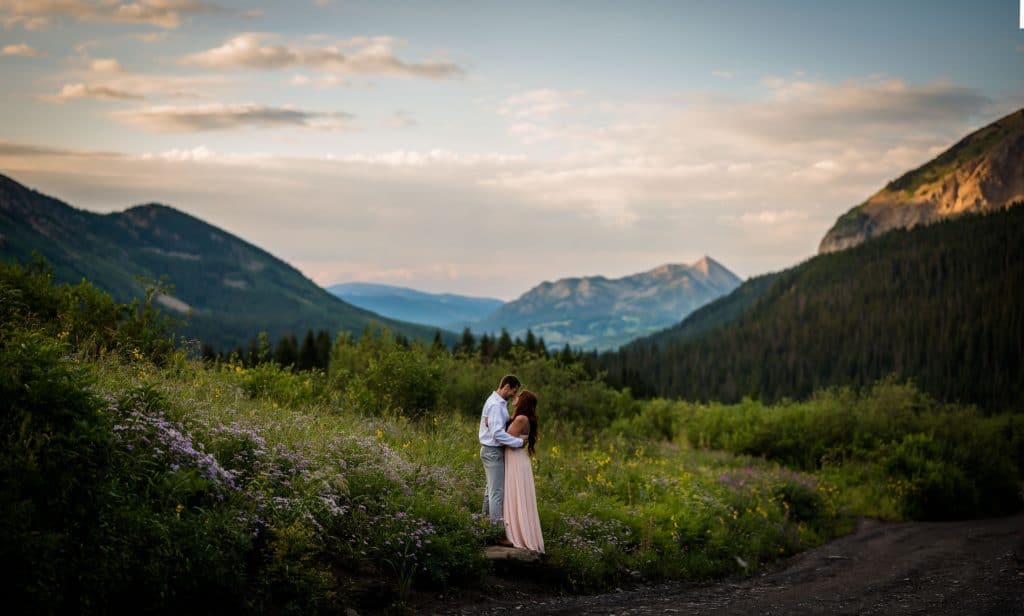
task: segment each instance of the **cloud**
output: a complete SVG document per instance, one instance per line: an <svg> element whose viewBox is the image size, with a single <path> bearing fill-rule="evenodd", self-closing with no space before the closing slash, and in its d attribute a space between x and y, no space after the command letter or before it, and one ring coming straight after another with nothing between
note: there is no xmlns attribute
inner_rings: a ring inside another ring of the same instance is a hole
<svg viewBox="0 0 1024 616"><path fill-rule="evenodd" d="M154 158L159 158L169 161L206 161L215 158L215 153L205 145L201 145L191 149L173 149L162 152L158 154L144 154L142 158L148 160Z"/></svg>
<svg viewBox="0 0 1024 616"><path fill-rule="evenodd" d="M747 212L737 215L726 215L722 217L723 221L730 222L735 222L748 225L770 226L785 222L806 220L809 216L806 212L790 209L784 210L764 210Z"/></svg>
<svg viewBox="0 0 1024 616"><path fill-rule="evenodd" d="M25 15L12 14L3 12L4 8L3 4L0 4L0 24L5 29L11 29L19 27L29 31L38 31L47 29L50 24L49 20L45 17L29 17Z"/></svg>
<svg viewBox="0 0 1024 616"><path fill-rule="evenodd" d="M0 156L9 157L25 158L48 157L83 156L91 155L96 153L81 151L69 150L65 148L59 148L12 142L0 141Z"/></svg>
<svg viewBox="0 0 1024 616"><path fill-rule="evenodd" d="M89 64L89 72L101 74L122 74L126 72L124 68L117 59L111 58L92 59Z"/></svg>
<svg viewBox="0 0 1024 616"><path fill-rule="evenodd" d="M583 95L582 91L572 91L566 92L549 89L537 89L506 98L498 109L499 114L514 118L549 118L553 115L570 109L573 100Z"/></svg>
<svg viewBox="0 0 1024 616"><path fill-rule="evenodd" d="M329 161L365 165L395 167L429 167L433 166L456 167L491 166L496 168L511 164L525 162L525 157L518 155L513 155L497 153L479 154L460 154L446 149L434 149L426 151L400 150L375 154L359 154L340 156L329 155L324 159Z"/></svg>
<svg viewBox="0 0 1024 616"><path fill-rule="evenodd" d="M70 81L57 94L40 96L41 100L59 103L80 99L89 99L113 101L135 100L156 98L177 99L203 98L202 91L219 90L230 86L232 82L228 77L214 75L190 76L140 74L129 71L115 58L86 59L87 64L82 68L62 75Z"/></svg>
<svg viewBox="0 0 1024 616"><path fill-rule="evenodd" d="M299 74L293 76L289 82L291 85L310 86L321 89L350 85L348 81L336 75L331 74L319 76L311 76Z"/></svg>
<svg viewBox="0 0 1024 616"><path fill-rule="evenodd" d="M200 0L140 0L127 2L118 0L0 0L0 19L6 27L22 26L27 29L42 29L48 26L50 18L63 17L81 21L141 24L170 29L181 26L183 14L210 14L224 11L219 6Z"/></svg>
<svg viewBox="0 0 1024 616"><path fill-rule="evenodd" d="M54 95L40 97L50 102L63 103L73 100L84 99L89 99L113 101L140 100L144 98L142 95L131 92L116 89L104 86L92 86L82 83L64 85L60 92Z"/></svg>
<svg viewBox="0 0 1024 616"><path fill-rule="evenodd" d="M186 56L181 60L183 64L213 68L241 68L267 70L300 67L346 74L373 74L396 75L434 79L460 78L465 72L462 68L450 62L436 60L408 63L396 57L393 50L394 40L388 37L367 38L363 37L343 41L336 45L320 47L299 47L266 42L278 37L263 33L246 33L234 37L218 47ZM342 49L354 48L350 53Z"/></svg>
<svg viewBox="0 0 1024 616"><path fill-rule="evenodd" d="M898 79L878 79L852 80L836 83L768 78L762 83L767 91L766 99L747 103L720 101L736 116L729 124L739 131L771 140L786 142L833 140L840 135L877 134L886 131L904 131L923 126L938 128L944 123L954 126L970 116L974 116L993 103L991 99L974 89L946 82L914 84ZM718 115L717 110L709 110L712 115Z"/></svg>
<svg viewBox="0 0 1024 616"><path fill-rule="evenodd" d="M41 55L39 51L26 44L13 44L4 46L0 51L0 55L8 56L37 57Z"/></svg>
<svg viewBox="0 0 1024 616"><path fill-rule="evenodd" d="M183 14L209 14L223 11L217 5L199 0L140 0L136 2L125 2L114 0L0 0L0 19L6 27L22 26L26 29L43 29L49 26L51 17L63 17L84 21L141 24L171 29L180 27Z"/></svg>
<svg viewBox="0 0 1024 616"><path fill-rule="evenodd" d="M732 79L736 74L730 71L725 71L715 70L717 71L712 71L712 75L716 77L727 79Z"/></svg>
<svg viewBox="0 0 1024 616"><path fill-rule="evenodd" d="M492 112L509 125L529 125L548 140L492 152L471 153L444 149L376 151L298 158L248 152L224 153L191 142L145 156L53 152L42 148L0 147L0 170L79 206L107 211L114 206L155 200L179 206L284 258L323 284L358 277L384 280L408 275L417 288L512 297L543 280L590 274L621 276L668 262L691 262L708 253L742 276L785 268L815 253L819 240L838 216L905 171L923 163L970 131L1020 106L1020 100L991 101L972 90L947 83L892 82L876 78L838 82L800 80L766 80L736 99L697 92L659 100L601 101L584 94L568 98L569 108L524 118ZM223 125L303 127L309 120L301 110L263 125L228 104L188 115L176 107L139 119L147 129L199 130ZM511 222L510 250L480 251L478 247ZM445 265L455 265L456 279L445 276ZM205 116L232 116L214 123Z"/></svg>
<svg viewBox="0 0 1024 616"><path fill-rule="evenodd" d="M354 116L341 112L314 112L291 108L266 106L249 103L229 105L220 103L185 107L173 106L156 106L139 109L113 112L112 117L124 123L152 132L195 132L237 129L246 127L259 128L285 127L289 126L325 130L341 130L348 127L348 121Z"/></svg>
<svg viewBox="0 0 1024 616"><path fill-rule="evenodd" d="M927 161L967 133L1020 105L1008 100L998 104L975 90L945 82L918 84L897 80L871 78L840 82L767 79L750 98L732 98L697 92L662 101L613 103L577 98L567 101L550 93L518 99L495 110L509 121L508 132L528 147L543 146L543 152L562 152L559 157L537 164L509 168L478 180L484 185L518 194L525 201L550 213L587 219L581 224L637 233L654 223L690 234L680 227L680 217L714 235L728 234L734 255L762 251L763 262L728 260L744 271L764 271L766 262L791 263L815 251L816 242L841 213L870 196L892 178ZM530 112L531 104L553 103ZM587 112L600 109L600 119Z"/></svg>
<svg viewBox="0 0 1024 616"><path fill-rule="evenodd" d="M159 32L154 32L142 34L137 34L131 35L131 38L146 43L155 43L165 41L169 32L166 31L157 31Z"/></svg>

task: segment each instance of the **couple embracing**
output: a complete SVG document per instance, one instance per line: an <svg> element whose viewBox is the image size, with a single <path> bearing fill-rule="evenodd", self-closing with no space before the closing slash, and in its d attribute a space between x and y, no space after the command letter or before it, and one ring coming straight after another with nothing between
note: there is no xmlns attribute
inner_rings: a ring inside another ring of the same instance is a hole
<svg viewBox="0 0 1024 616"><path fill-rule="evenodd" d="M537 399L533 393L525 390L520 391L521 383L515 375L506 375L501 379L498 389L493 392L484 404L479 428L480 453L486 476L486 486L483 504L483 514L489 516L492 523L504 526L506 537L498 545L528 549L537 552L545 552L539 520L531 462L528 454L533 455L538 432ZM512 399L515 405L515 415L509 423L508 403Z"/></svg>

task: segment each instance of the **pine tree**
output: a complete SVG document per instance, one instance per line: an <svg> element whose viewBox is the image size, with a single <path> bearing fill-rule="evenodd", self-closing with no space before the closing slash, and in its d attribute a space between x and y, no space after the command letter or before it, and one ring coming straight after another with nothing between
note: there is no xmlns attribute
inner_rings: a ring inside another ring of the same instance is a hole
<svg viewBox="0 0 1024 616"><path fill-rule="evenodd" d="M304 371L309 370L315 367L317 357L315 337L312 330L308 329L299 352L296 368L300 371Z"/></svg>
<svg viewBox="0 0 1024 616"><path fill-rule="evenodd" d="M203 360L210 362L214 361L218 358L218 354L212 346L208 343L203 343L201 350L201 356Z"/></svg>
<svg viewBox="0 0 1024 616"><path fill-rule="evenodd" d="M525 348L528 353L533 354L537 353L538 349L536 338L531 329L528 329L526 335L525 344Z"/></svg>
<svg viewBox="0 0 1024 616"><path fill-rule="evenodd" d="M271 360L271 347L268 334L265 331L261 331L257 336L257 344L256 363L261 364L265 363Z"/></svg>
<svg viewBox="0 0 1024 616"><path fill-rule="evenodd" d="M294 335L288 335L281 338L275 348L274 359L280 366L294 369L297 363L298 359L297 341Z"/></svg>
<svg viewBox="0 0 1024 616"><path fill-rule="evenodd" d="M250 367L258 365L259 361L259 343L257 338L250 338L248 345L248 349L244 358L243 362L245 366Z"/></svg>
<svg viewBox="0 0 1024 616"><path fill-rule="evenodd" d="M330 335L328 331L322 329L318 331L315 342L316 354L316 359L315 366L319 369L326 371L328 368L332 344Z"/></svg>
<svg viewBox="0 0 1024 616"><path fill-rule="evenodd" d="M573 351L568 342L567 342L559 355L559 360L562 364L567 365L573 363L574 359Z"/></svg>
<svg viewBox="0 0 1024 616"><path fill-rule="evenodd" d="M496 345L495 356L500 359L508 358L513 347L513 342L508 332L504 327L502 329Z"/></svg>
<svg viewBox="0 0 1024 616"><path fill-rule="evenodd" d="M481 336L479 350L480 358L485 362L490 362L496 357L496 343L493 337L485 333Z"/></svg>
<svg viewBox="0 0 1024 616"><path fill-rule="evenodd" d="M468 355L474 354L476 347L476 340L469 327L466 327L463 332L460 341L456 347L456 351Z"/></svg>

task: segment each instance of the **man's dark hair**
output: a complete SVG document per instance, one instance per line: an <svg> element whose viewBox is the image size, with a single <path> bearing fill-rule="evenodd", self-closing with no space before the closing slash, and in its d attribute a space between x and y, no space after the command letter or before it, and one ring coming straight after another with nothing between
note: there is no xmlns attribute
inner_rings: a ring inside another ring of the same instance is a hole
<svg viewBox="0 0 1024 616"><path fill-rule="evenodd" d="M517 389L521 386L520 380L514 375L505 375L501 380L499 385L499 389L507 385L511 386L512 388Z"/></svg>

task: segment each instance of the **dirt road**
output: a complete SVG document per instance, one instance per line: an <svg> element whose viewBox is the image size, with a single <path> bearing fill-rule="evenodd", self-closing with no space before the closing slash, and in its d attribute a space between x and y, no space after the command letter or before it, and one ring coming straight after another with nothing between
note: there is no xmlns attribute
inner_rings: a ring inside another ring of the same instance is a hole
<svg viewBox="0 0 1024 616"><path fill-rule="evenodd" d="M642 615L689 614L712 615L739 614L997 615L1024 614L1024 515L1006 518L942 523L885 523L863 520L852 534L789 559L752 578L729 580L706 586L677 583L645 587L599 595L577 597L552 595L532 584L517 584L514 579L492 579L490 588L482 589L475 597L423 606L424 613L489 614L493 613Z"/></svg>

